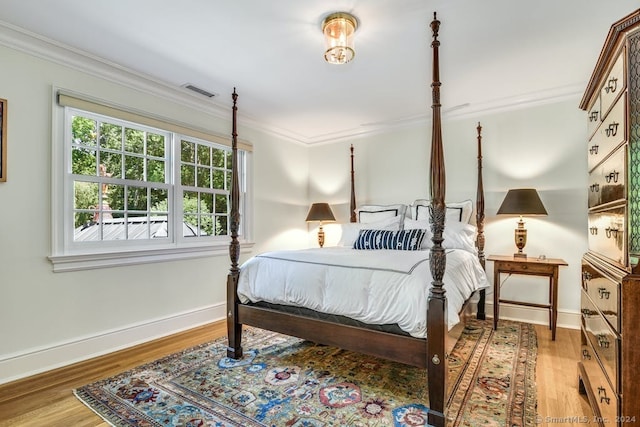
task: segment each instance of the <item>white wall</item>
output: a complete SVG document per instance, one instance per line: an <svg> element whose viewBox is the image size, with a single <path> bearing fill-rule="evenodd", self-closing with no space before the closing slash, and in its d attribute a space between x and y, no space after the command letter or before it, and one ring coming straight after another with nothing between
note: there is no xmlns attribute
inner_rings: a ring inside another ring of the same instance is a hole
<svg viewBox="0 0 640 427"><path fill-rule="evenodd" d="M513 234L517 219L512 217L499 217L495 214L509 188L533 187L537 189L549 215L544 217L526 219L528 241L525 250L530 256L545 255L550 258L563 258L570 266L561 268L559 294L559 326L579 327L580 281L580 258L587 248L587 214L586 118L584 112L578 108L579 96L575 98L552 104L490 114L478 114L470 118L444 120L443 129L448 201L475 200L476 186L476 166L477 122L481 121L483 141L483 170L485 194L485 219L486 254L511 254L516 250ZM372 203L410 203L417 198L429 197L428 170L431 135L430 123L424 126L332 144L310 147L310 197L329 201L334 206L338 221L348 222L349 196L349 144L354 143L355 160L357 204ZM511 276L502 288L502 298L543 303L548 302L548 283L547 279ZM501 316L546 323L549 317L543 310L518 307L514 309L502 308ZM336 225L325 227L328 244L335 244L340 234ZM492 263L487 263L488 277L493 280ZM340 184L328 186L334 193L325 189L327 182ZM490 303L493 296L491 291L487 297Z"/></svg>
<svg viewBox="0 0 640 427"><path fill-rule="evenodd" d="M225 317L226 274L229 268L228 255L171 262L53 274L48 257L50 251L51 164L53 87L65 88L140 110L167 117L224 135L231 134L231 109L227 118L217 118L209 113L101 78L11 49L0 46L0 97L8 99L8 181L0 184L0 354L0 383ZM307 147L246 129L240 121L239 137L254 144L254 192L256 252L283 245L306 245L307 233L304 218L307 207ZM239 108L242 109L242 93L240 89ZM243 253L242 260L251 254Z"/></svg>

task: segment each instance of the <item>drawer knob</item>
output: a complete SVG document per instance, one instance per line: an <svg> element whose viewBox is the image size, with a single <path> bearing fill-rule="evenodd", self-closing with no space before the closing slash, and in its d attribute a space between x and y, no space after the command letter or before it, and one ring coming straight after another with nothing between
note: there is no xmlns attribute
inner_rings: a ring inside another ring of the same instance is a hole
<svg viewBox="0 0 640 427"><path fill-rule="evenodd" d="M599 145L595 144L597 145L592 145L589 150L589 153L592 155L597 155L598 153L598 151Z"/></svg>
<svg viewBox="0 0 640 427"><path fill-rule="evenodd" d="M597 235L598 233L598 228L595 226L593 226L589 228L591 236L592 235Z"/></svg>
<svg viewBox="0 0 640 427"><path fill-rule="evenodd" d="M588 350L587 349L583 349L583 359L587 360L591 360L591 356Z"/></svg>
<svg viewBox="0 0 640 427"><path fill-rule="evenodd" d="M589 121L592 122L597 121L599 116L599 111L595 110L589 114Z"/></svg>
<svg viewBox="0 0 640 427"><path fill-rule="evenodd" d="M595 193L599 192L599 184L597 183L590 185L590 191L593 192L597 192Z"/></svg>
<svg viewBox="0 0 640 427"><path fill-rule="evenodd" d="M611 292L605 288L600 287L599 289L598 287L598 292L600 299L609 299L610 295Z"/></svg>

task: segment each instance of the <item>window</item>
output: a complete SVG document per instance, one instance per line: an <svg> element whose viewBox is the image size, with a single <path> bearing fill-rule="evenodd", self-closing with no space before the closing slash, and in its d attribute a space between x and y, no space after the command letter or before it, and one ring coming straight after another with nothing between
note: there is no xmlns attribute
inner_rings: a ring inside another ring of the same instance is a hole
<svg viewBox="0 0 640 427"><path fill-rule="evenodd" d="M126 263L133 263L207 254L216 248L226 254L229 242L230 193L232 178L232 152L229 141L216 136L204 139L206 134L159 120L91 103L88 109L76 108L76 98L65 99L59 103L64 107L63 153L61 172L62 203L58 203L57 221L52 224L55 231L52 259L55 271L95 267L94 259L98 256L100 266ZM240 205L241 221L239 232L241 240L247 233L245 209L247 205L246 181L249 149L238 149L238 163L241 201Z"/></svg>

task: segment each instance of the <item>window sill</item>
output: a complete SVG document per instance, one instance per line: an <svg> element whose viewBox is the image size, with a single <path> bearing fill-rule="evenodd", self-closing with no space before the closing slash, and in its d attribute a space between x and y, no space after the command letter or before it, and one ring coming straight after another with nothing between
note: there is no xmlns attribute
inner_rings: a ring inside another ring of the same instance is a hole
<svg viewBox="0 0 640 427"><path fill-rule="evenodd" d="M229 245L214 245L216 246L144 250L138 251L128 251L104 253L81 254L75 255L57 255L47 257L52 264L54 272L64 272L133 265L190 259L215 256L220 256L229 255ZM253 247L255 243L247 242L240 243L241 254L250 251Z"/></svg>

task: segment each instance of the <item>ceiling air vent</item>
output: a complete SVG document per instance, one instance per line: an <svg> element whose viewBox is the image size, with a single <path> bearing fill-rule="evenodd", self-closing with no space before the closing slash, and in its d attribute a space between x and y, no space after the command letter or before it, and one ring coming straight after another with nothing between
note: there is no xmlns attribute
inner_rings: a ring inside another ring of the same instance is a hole
<svg viewBox="0 0 640 427"><path fill-rule="evenodd" d="M201 95L205 96L209 98L212 98L216 96L216 94L203 89L188 83L181 86L185 88L195 92Z"/></svg>

